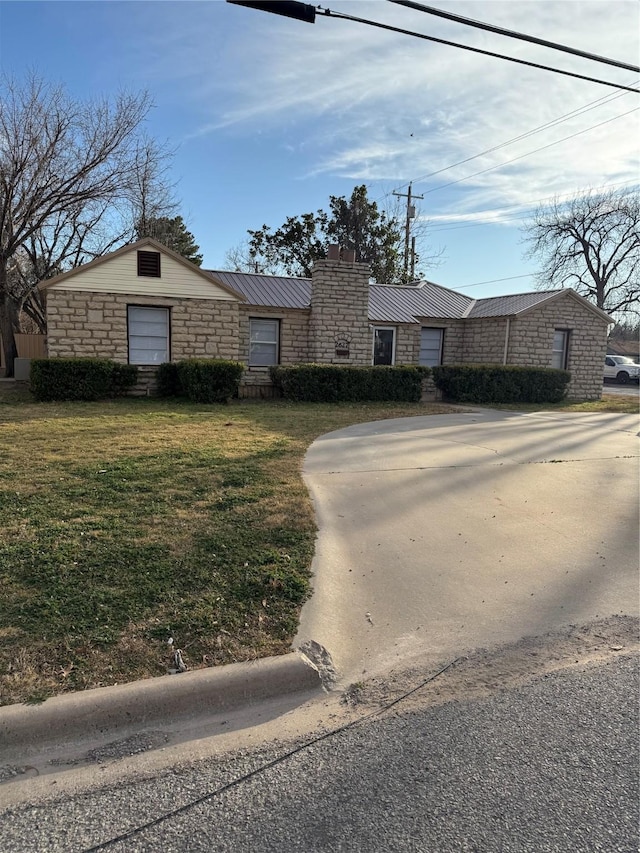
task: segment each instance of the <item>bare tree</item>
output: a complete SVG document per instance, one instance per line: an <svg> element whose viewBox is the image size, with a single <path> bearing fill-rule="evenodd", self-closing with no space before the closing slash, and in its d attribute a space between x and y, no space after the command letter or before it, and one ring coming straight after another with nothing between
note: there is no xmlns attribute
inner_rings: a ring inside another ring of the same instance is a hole
<svg viewBox="0 0 640 853"><path fill-rule="evenodd" d="M82 102L70 98L62 87L53 86L32 75L23 84L7 77L0 79L0 327L7 375L12 375L16 349L14 336L22 310L42 327L44 316L36 289L37 281L95 257L132 238L142 202L156 215L163 211L165 184L162 180L169 152L145 138L141 128L151 105L148 94L121 94L112 101L105 99Z"/></svg>
<svg viewBox="0 0 640 853"><path fill-rule="evenodd" d="M258 260L255 254L252 250L249 240L244 240L232 247L225 252L225 264L228 269L238 272L242 272L261 273L271 275L277 275L279 272L277 265L271 266L264 261L264 259Z"/></svg>
<svg viewBox="0 0 640 853"><path fill-rule="evenodd" d="M566 203L555 202L548 207L540 208L531 223L525 226L525 239L528 244L527 257L540 259L542 263L537 286L542 289L571 287L608 313L624 312L633 306L637 306L640 299L640 197L635 189L624 189L600 193L589 192Z"/></svg>

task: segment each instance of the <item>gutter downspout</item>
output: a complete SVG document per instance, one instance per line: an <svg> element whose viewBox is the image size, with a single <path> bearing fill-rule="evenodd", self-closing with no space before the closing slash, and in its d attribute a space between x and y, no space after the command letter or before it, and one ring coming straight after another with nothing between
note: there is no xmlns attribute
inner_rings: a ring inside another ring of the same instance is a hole
<svg viewBox="0 0 640 853"><path fill-rule="evenodd" d="M503 360L503 365L506 365L507 363L508 350L510 333L510 322L511 318L507 316L506 320L505 339L504 345Z"/></svg>

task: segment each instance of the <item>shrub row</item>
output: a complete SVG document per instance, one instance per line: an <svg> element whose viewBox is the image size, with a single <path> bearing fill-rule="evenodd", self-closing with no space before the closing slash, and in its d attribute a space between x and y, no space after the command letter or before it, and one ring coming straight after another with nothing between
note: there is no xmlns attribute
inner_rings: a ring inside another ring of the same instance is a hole
<svg viewBox="0 0 640 853"><path fill-rule="evenodd" d="M386 401L418 402L421 398L423 380L429 373L429 368L414 366L391 366L359 367L319 364L302 364L286 366L275 366L271 368L272 381L286 399L299 402Z"/></svg>
<svg viewBox="0 0 640 853"><path fill-rule="evenodd" d="M193 402L206 403L225 403L238 394L238 389L244 366L239 362L220 359L190 359L175 363L164 363L160 365L157 375L158 383L158 392L160 396L184 396Z"/></svg>
<svg viewBox="0 0 640 853"><path fill-rule="evenodd" d="M136 365L120 364L104 358L48 358L32 360L30 370L30 390L38 401L84 400L90 401L120 396L137 383L137 369Z"/></svg>
<svg viewBox="0 0 640 853"><path fill-rule="evenodd" d="M440 365L432 369L435 385L442 393L445 399L457 402L485 404L494 403L552 403L559 402L566 396L570 375L569 371L547 368L535 368L515 366L469 365Z"/></svg>

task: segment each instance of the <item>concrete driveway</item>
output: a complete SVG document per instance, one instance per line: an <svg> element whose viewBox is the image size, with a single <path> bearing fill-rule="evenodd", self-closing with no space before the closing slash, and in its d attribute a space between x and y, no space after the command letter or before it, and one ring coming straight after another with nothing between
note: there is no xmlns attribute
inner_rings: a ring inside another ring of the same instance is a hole
<svg viewBox="0 0 640 853"><path fill-rule="evenodd" d="M469 413L391 420L358 425L320 437L309 449L303 471L315 505L320 531L314 561L314 595L303 608L297 644L313 639L329 649L343 683L381 672L416 655L436 661L453 658L475 647L493 645L614 614L638 613L638 417L624 414L518 413L478 410Z"/></svg>

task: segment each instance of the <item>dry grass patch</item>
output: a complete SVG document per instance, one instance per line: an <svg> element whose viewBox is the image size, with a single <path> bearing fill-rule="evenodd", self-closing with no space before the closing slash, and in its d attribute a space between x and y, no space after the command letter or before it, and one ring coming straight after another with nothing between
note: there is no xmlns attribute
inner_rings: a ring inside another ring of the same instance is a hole
<svg viewBox="0 0 640 853"><path fill-rule="evenodd" d="M593 401L566 401L555 404L501 404L493 406L493 408L503 410L512 410L529 412L536 411L590 412L598 413L638 413L639 409L638 396L628 395L608 394L604 393L602 399Z"/></svg>
<svg viewBox="0 0 640 853"><path fill-rule="evenodd" d="M229 406L207 406L143 399L95 403L35 404L18 395L0 394L0 638L0 703L36 701L56 693L118 683L166 672L170 649L166 642L171 635L191 668L250 659L286 651L295 632L300 608L308 594L315 529L311 506L299 472L304 452L316 436L357 422L458 410L439 405L315 405L237 402Z"/></svg>

